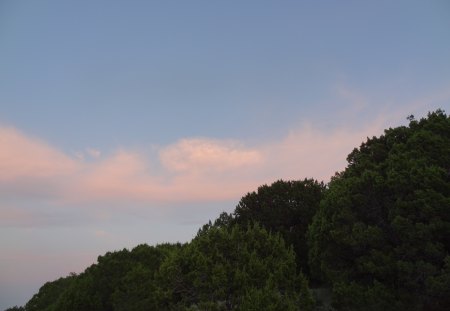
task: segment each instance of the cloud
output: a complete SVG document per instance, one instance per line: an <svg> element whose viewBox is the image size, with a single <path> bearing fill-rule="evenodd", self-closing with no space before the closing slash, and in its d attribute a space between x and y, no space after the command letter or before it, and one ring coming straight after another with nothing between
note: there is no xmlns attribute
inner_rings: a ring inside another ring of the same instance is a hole
<svg viewBox="0 0 450 311"><path fill-rule="evenodd" d="M97 159L100 158L101 154L101 151L93 148L88 148L87 147L86 152L90 157Z"/></svg>
<svg viewBox="0 0 450 311"><path fill-rule="evenodd" d="M221 140L205 138L186 138L158 149L156 159L143 152L121 149L110 155L100 157L101 151L87 149L95 159L86 162L84 157L76 157L72 158L41 140L25 135L14 129L8 128L0 128L0 140L6 148L2 148L0 154L2 173L0 187L0 193L14 193L16 198L41 197L62 205L78 204L83 205L103 203L146 203L197 202L235 200L260 185L279 179L299 179L310 177L325 181L336 171L344 168L346 155L367 136L379 134L382 127L380 122L376 122L362 129L341 128L330 132L322 131L311 125L306 125L292 131L278 141L254 143L250 145L234 140ZM11 221L22 216L10 214Z"/></svg>
<svg viewBox="0 0 450 311"><path fill-rule="evenodd" d="M244 172L251 173L253 168L257 167L262 158L255 150L248 151L241 148L233 149L228 142L215 141L213 146L209 140L201 141L195 138L195 143L186 148L190 140L184 140L159 150L158 163L152 163L148 156L138 152L121 150L110 156L100 161L86 165L84 171L65 196L69 201L88 202L110 201L160 203L169 202L199 202L210 200L224 200L237 197L256 183L249 184ZM151 171L149 167L160 166L158 170ZM226 163L220 163L221 159ZM213 150L209 157L208 153Z"/></svg>
<svg viewBox="0 0 450 311"><path fill-rule="evenodd" d="M84 170L71 190L66 193L67 197L75 201L87 201L91 200L98 201L105 200L107 201L121 199L133 201L138 200L151 200L151 194L154 190L155 183L151 180L155 178L148 172L147 161L144 156L136 152L120 150L109 157L97 162L86 164Z"/></svg>
<svg viewBox="0 0 450 311"><path fill-rule="evenodd" d="M34 198L40 199L45 198L54 198L60 196L72 178L82 169L83 164L81 161L72 158L61 151L40 139L26 135L14 128L8 127L0 127L0 191L1 199L20 198L25 198L29 199Z"/></svg>
<svg viewBox="0 0 450 311"><path fill-rule="evenodd" d="M261 184L270 183L278 179L302 179L306 177L327 181L337 171L343 170L346 165L346 156L366 138L382 134L384 127L397 125L400 119L405 123L405 117L412 113L424 116L424 111L437 109L432 106L446 104L450 97L449 87L406 101L383 103L374 108L374 98L343 84L333 87L338 102L344 103L339 119L348 120L339 127L324 129L313 123L295 125L283 136L270 141L244 141L225 139L186 137L166 145L156 147L151 153L123 148L109 154L91 147L71 156L41 139L23 133L12 127L0 127L0 216L10 225L15 223L30 224L36 219L46 218L45 213L28 212L30 208L17 210L6 207L21 201L20 206L45 206L49 204L63 208L67 206L127 206L154 206L181 205L188 203L236 201L247 192L254 190Z"/></svg>
<svg viewBox="0 0 450 311"><path fill-rule="evenodd" d="M160 153L160 159L163 165L170 170L179 172L206 171L217 171L222 172L261 164L262 160L262 156L258 150L246 149L239 143L235 141L223 141L207 139L183 139L178 142L163 149Z"/></svg>
<svg viewBox="0 0 450 311"><path fill-rule="evenodd" d="M337 171L343 170L346 165L346 157L354 148L359 146L367 137L382 134L383 124L382 119L374 121L362 128L355 129L350 127L344 127L335 129L331 132L322 131L309 124L292 131L283 139L279 142L269 143L263 147L268 163L266 167L267 174L267 178L301 179L306 177L326 181Z"/></svg>
<svg viewBox="0 0 450 311"><path fill-rule="evenodd" d="M50 179L59 176L66 176L71 174L79 169L79 163L55 148L38 139L27 136L14 128L0 127L0 182L9 182L21 179Z"/></svg>
<svg viewBox="0 0 450 311"><path fill-rule="evenodd" d="M83 151L70 155L42 140L24 133L12 127L0 127L0 226L16 226L27 227L77 223L81 221L98 220L99 215L109 221L112 213L134 210L136 214L159 217L163 214L174 212L170 206L180 215L182 206L208 206L232 201L237 202L239 198L263 184L267 184L279 179L288 180L310 178L327 181L335 172L345 169L347 155L369 137L381 135L385 127L406 123L406 116L412 113L422 116L428 110L437 109L433 105L445 103L450 99L449 88L410 101L388 109L383 104L375 110L365 106L371 99L348 87L337 89L339 99L351 103L342 112L348 122L333 128L322 128L314 123L295 125L290 131L278 139L248 142L238 140L190 137L186 137L172 143L154 148L149 152L121 148L108 155L95 148L87 148Z"/></svg>

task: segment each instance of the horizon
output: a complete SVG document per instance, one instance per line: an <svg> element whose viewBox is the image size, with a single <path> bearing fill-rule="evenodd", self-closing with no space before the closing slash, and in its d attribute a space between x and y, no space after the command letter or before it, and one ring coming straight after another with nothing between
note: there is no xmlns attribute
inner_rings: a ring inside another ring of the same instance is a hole
<svg viewBox="0 0 450 311"><path fill-rule="evenodd" d="M148 244L190 241L202 225L218 217L222 211L232 212L242 196L276 180L295 180L310 178L326 182L336 173L345 169L347 155L369 137L380 136L384 129L408 124L407 116L425 117L428 111L450 108L450 41L444 40L450 33L450 5L445 1L380 1L376 3L320 3L259 1L220 3L202 1L169 3L127 2L64 3L52 0L36 2L4 1L0 3L0 201L0 310L26 303L44 283L74 273L80 273L106 252Z"/></svg>

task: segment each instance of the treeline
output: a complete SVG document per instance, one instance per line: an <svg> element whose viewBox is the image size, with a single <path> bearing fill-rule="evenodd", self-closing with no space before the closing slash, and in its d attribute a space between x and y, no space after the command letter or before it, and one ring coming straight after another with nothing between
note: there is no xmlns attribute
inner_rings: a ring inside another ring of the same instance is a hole
<svg viewBox="0 0 450 311"><path fill-rule="evenodd" d="M335 174L327 185L311 179L296 181L278 181L269 186L265 185L244 196L232 214L223 213L214 222L204 225L192 241L184 244L140 245L130 251L125 249L98 257L98 263L91 266L78 276L74 274L43 285L24 307L15 307L6 310L48 311L244 310L450 310L450 118L440 109L419 120L409 117L409 125L385 130L384 135L370 138L347 157L348 165L344 171Z"/></svg>

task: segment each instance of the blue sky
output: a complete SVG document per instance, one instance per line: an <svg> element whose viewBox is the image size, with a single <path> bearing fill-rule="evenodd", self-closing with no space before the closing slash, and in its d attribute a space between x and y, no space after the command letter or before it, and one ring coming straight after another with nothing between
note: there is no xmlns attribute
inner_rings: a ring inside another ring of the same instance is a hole
<svg viewBox="0 0 450 311"><path fill-rule="evenodd" d="M0 226L0 309L25 303L43 283L74 272L80 272L105 252L144 243L188 241L202 224L216 217L222 210L232 211L242 195L262 184L277 180L311 177L324 180L345 167L345 156L368 136L379 135L384 128L405 124L407 115L423 116L430 110L450 108L450 4L446 1L112 1L19 1L5 0L0 2Z"/></svg>

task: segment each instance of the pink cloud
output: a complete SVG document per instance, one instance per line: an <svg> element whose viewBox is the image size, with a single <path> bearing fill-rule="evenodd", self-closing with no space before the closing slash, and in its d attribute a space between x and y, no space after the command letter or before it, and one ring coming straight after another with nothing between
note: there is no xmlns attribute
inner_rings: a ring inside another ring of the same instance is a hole
<svg viewBox="0 0 450 311"><path fill-rule="evenodd" d="M279 179L301 179L307 177L327 180L337 171L345 167L347 154L368 136L379 135L383 128L381 120L363 129L356 130L343 128L329 133L307 126L291 132L278 142L265 142L248 147L241 143L226 141L202 139L183 139L176 143L160 149L159 160L162 167L157 171L152 172L149 167L154 166L145 155L135 152L121 151L112 156L94 164L80 180L80 189L79 198L101 200L134 200L148 202L168 202L236 200L248 191L254 190L257 186Z"/></svg>
<svg viewBox="0 0 450 311"><path fill-rule="evenodd" d="M265 152L268 164L266 168L267 177L274 179L280 178L287 179L301 179L306 177L326 181L337 171L343 170L346 165L346 157L354 148L359 146L366 138L381 134L383 127L383 120L379 119L363 128L358 129L346 128L336 129L331 132L327 132L319 130L310 125L305 126L299 129L292 131L283 139L280 142L270 143L262 147Z"/></svg>
<svg viewBox="0 0 450 311"><path fill-rule="evenodd" d="M196 161L183 163L183 169L174 173L172 168L165 167L157 173L149 170L150 162L146 157L138 153L123 150L102 161L90 164L65 196L70 201L119 201L164 202L223 200L237 197L257 184L255 181L249 183L249 177L242 173L245 169L251 173L244 163L240 162L233 167L230 161L227 168L214 166L217 157L212 161L205 160L205 166ZM200 149L198 153L204 152ZM190 150L195 153L198 151Z"/></svg>
<svg viewBox="0 0 450 311"><path fill-rule="evenodd" d="M13 128L5 128L0 127L0 181L9 181L23 178L44 179L71 174L78 170L79 164L62 152L42 141L35 138L28 137Z"/></svg>
<svg viewBox="0 0 450 311"><path fill-rule="evenodd" d="M103 160L86 165L84 172L79 177L76 184L74 184L73 192L69 191L66 195L74 200L112 200L116 199L143 200L149 200L154 189L153 176L148 172L147 161L141 154L134 152L120 150L111 156ZM71 196L75 193L76 197Z"/></svg>
<svg viewBox="0 0 450 311"><path fill-rule="evenodd" d="M305 126L291 132L278 141L257 143L250 146L238 141L203 139L183 139L173 144L159 148L157 158L153 160L145 153L122 149L111 155L85 162L83 158L73 159L44 142L24 135L13 129L0 129L0 140L5 147L0 152L2 179L0 186L0 192L14 190L19 195L26 196L31 194L23 189L33 189L37 193L44 190L48 198L63 204L110 202L135 202L150 203L237 200L248 191L254 190L257 186L279 179L299 179L310 177L326 181L335 171L344 169L346 155L366 137L381 134L382 122L375 122L363 129L355 130L348 128L327 132L316 129L312 126ZM29 179L39 181L30 184ZM19 215L10 215L10 217L22 217ZM40 185L44 180L46 187Z"/></svg>
<svg viewBox="0 0 450 311"><path fill-rule="evenodd" d="M93 203L103 203L108 206L118 202L129 207L136 201L143 204L160 203L237 200L246 193L265 183L270 183L278 179L300 179L308 177L326 181L336 172L345 169L347 155L368 137L382 134L382 130L389 125L395 125L411 112L423 115L423 111L437 109L431 106L447 101L450 97L450 89L447 87L410 102L384 104L378 110L380 114L361 127L351 127L354 122L329 130L323 130L313 124L297 126L277 140L247 143L234 140L222 140L210 138L186 138L156 149L156 155L132 150L122 149L110 154L104 154L99 149L87 148L72 157L46 142L22 133L12 127L0 127L0 193L5 196L26 200L30 198L38 199L43 206L50 200L59 206L70 205L89 206ZM340 85L335 89L337 102L350 104L341 109L345 121L358 117L371 100L368 96L345 85ZM10 223L22 218L29 222L30 215L24 212L7 210L0 205L0 214Z"/></svg>
<svg viewBox="0 0 450 311"><path fill-rule="evenodd" d="M261 164L262 160L262 156L258 150L245 148L235 141L223 141L207 139L184 139L163 149L160 153L160 159L163 165L170 170L181 172L186 171L224 171Z"/></svg>

